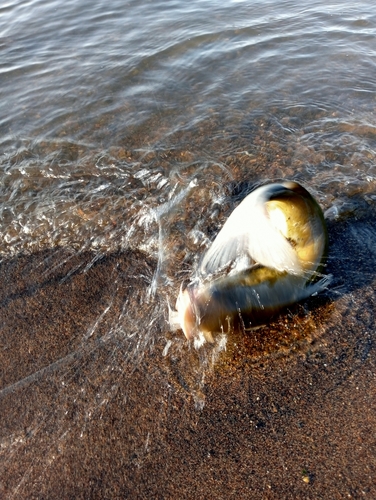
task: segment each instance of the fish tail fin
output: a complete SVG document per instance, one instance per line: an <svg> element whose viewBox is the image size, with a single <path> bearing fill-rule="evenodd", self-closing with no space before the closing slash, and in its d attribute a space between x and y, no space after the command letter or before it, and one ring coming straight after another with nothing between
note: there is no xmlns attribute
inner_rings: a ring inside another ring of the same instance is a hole
<svg viewBox="0 0 376 500"><path fill-rule="evenodd" d="M314 296L318 294L320 292L326 289L332 281L333 277L332 275L325 275L318 281L307 286L307 296Z"/></svg>

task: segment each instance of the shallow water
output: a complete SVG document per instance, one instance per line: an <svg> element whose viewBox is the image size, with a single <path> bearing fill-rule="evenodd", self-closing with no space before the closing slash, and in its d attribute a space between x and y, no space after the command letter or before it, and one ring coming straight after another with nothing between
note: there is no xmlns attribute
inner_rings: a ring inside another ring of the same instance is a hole
<svg viewBox="0 0 376 500"><path fill-rule="evenodd" d="M142 365L148 381L150 376L142 360L149 355L164 359L158 373L161 406L173 391L187 393L196 412L205 408L205 382L225 354L257 364L269 359L305 353L311 341L324 338L330 323L350 309L354 323L371 334L373 320L356 315L365 295L373 308L375 230L372 221L376 203L376 52L375 45L376 15L370 2L311 2L308 6L295 1L231 2L202 1L126 2L40 1L10 1L0 8L0 149L0 248L4 288L2 294L3 348L2 401L19 391L26 397L36 391L42 399L37 414L18 417L8 423L2 437L2 453L6 471L19 460L19 453L38 447L38 465L49 468L56 445L63 446L72 437L89 431L95 416L123 390L125 399L132 375ZM262 332L263 341L218 339L214 347L198 352L186 344L180 332L169 332L167 303L173 304L182 280L189 277L198 258L236 204L252 186L282 177L299 181L307 187L325 210L333 245L328 270L334 274L333 286L325 297L309 303ZM5 489L9 497L20 495L42 474L29 458ZM358 352L364 353L371 340L364 340ZM25 317L19 325L15 310ZM351 260L359 252L358 264Z"/></svg>

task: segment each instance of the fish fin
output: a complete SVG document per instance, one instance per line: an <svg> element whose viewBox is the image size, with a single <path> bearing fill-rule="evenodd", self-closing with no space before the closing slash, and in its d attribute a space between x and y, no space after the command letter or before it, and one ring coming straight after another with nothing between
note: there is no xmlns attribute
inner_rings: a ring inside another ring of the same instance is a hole
<svg viewBox="0 0 376 500"><path fill-rule="evenodd" d="M326 289L332 281L333 279L333 275L326 275L318 281L310 284L306 287L307 293L307 297L316 295L320 292Z"/></svg>
<svg viewBox="0 0 376 500"><path fill-rule="evenodd" d="M257 221L252 229L252 235L248 238L246 251L251 256L253 260L262 265L276 270L281 272L286 271L293 274L301 275L303 272L298 255L294 248L278 229L276 229L269 219L265 218Z"/></svg>
<svg viewBox="0 0 376 500"><path fill-rule="evenodd" d="M269 201L292 192L289 188L280 184L275 184L262 187L249 195L232 213L203 258L200 267L200 272L205 275L214 273L226 265L235 264L246 256L251 264L257 263L281 272L286 271L300 276L303 272L297 252L283 234L286 224L286 220L282 212L277 210L269 211L265 204Z"/></svg>
<svg viewBox="0 0 376 500"><path fill-rule="evenodd" d="M217 238L204 256L200 266L200 272L204 275L216 273L227 266L238 267L236 266L237 261L242 262L242 267L244 267L246 260L247 262L246 267L248 267L253 263L247 251L248 236L245 233L231 238L230 234L228 238L224 237Z"/></svg>
<svg viewBox="0 0 376 500"><path fill-rule="evenodd" d="M301 275L303 272L297 253L289 242L277 228L265 217L260 221L255 221L251 229L251 234L247 233L239 234L232 237L228 231L215 241L204 256L200 268L200 272L205 275L215 273L222 268L230 264L234 267L247 268L257 263L281 272L286 271L293 274Z"/></svg>
<svg viewBox="0 0 376 500"><path fill-rule="evenodd" d="M171 329L171 331L175 331L179 329L181 329L180 320L178 311L172 309L169 302L166 304L168 305L168 309L169 317L168 322Z"/></svg>

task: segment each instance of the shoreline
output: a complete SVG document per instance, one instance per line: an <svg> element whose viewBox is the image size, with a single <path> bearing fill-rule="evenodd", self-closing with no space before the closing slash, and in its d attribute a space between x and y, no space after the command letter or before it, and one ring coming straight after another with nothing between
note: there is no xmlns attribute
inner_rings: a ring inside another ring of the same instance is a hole
<svg viewBox="0 0 376 500"><path fill-rule="evenodd" d="M328 294L306 301L257 332L258 339L233 337L213 367L210 363L210 350L198 352L183 339L183 335L166 333L164 318L159 318L144 337L134 338L125 330L115 330L121 316L145 322L152 308L142 302L148 283L139 279L145 267L145 254L132 251L105 256L81 272L93 259L93 254L74 255L54 250L13 258L1 263L0 317L2 350L1 435L1 498L176 498L176 494L189 498L375 498L376 445L373 431L376 425L375 305L375 275L369 264L369 240L359 244L358 236L374 230L372 211L364 218L330 223L331 257L328 268L337 280ZM166 355L162 355L168 338L174 340ZM156 262L146 258L147 265L152 269Z"/></svg>

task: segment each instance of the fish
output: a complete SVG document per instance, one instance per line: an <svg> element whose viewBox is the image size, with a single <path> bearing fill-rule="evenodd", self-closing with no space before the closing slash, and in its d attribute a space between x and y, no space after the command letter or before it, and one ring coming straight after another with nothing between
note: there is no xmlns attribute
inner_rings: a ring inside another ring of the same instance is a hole
<svg viewBox="0 0 376 500"><path fill-rule="evenodd" d="M329 286L332 277L321 274L326 264L328 249L328 235L323 212L314 197L299 183L292 181L283 181L260 186L248 195L233 211L199 263L195 276L187 286L181 286L174 311L170 309L170 324L174 329L181 328L188 340L202 335L207 342L214 342L213 335L218 332L228 331L239 323L245 329L251 329L268 322L285 308L320 292Z"/></svg>

